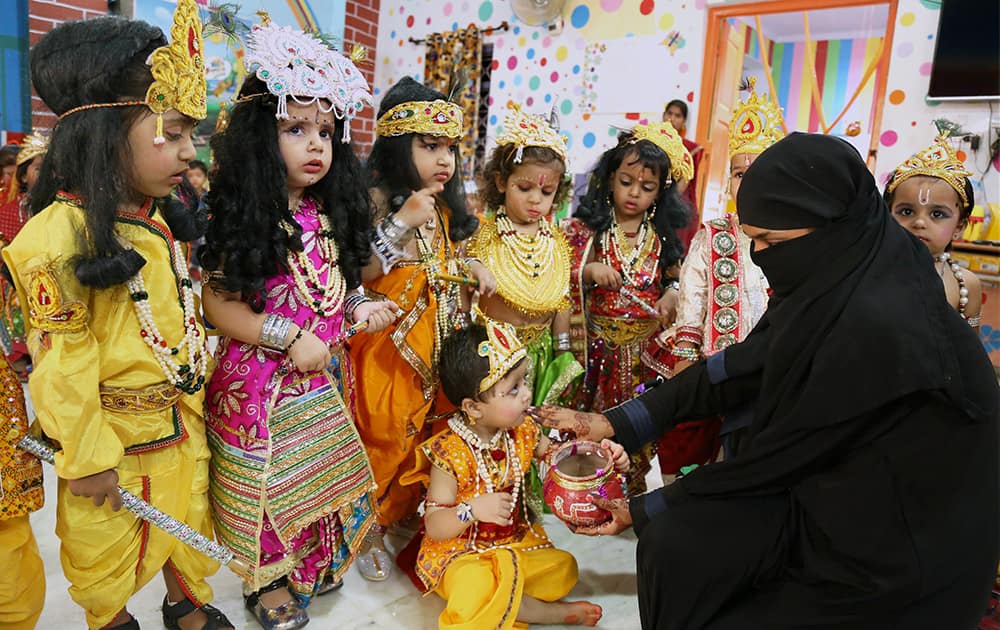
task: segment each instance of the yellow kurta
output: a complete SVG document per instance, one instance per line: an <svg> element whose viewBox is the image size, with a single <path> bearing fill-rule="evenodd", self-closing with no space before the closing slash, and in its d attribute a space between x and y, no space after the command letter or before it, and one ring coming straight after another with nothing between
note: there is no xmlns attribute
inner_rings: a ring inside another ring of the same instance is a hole
<svg viewBox="0 0 1000 630"><path fill-rule="evenodd" d="M34 628L43 606L45 591L44 569L30 525L28 514L42 507L43 495L41 463L33 456L17 449L16 442L29 431L20 380L5 358L0 355L0 458L0 568L0 627L6 630L30 630Z"/></svg>
<svg viewBox="0 0 1000 630"><path fill-rule="evenodd" d="M64 482L116 468L121 486L210 537L212 530L207 496L209 455L203 418L204 389L190 396L170 387L153 354L140 335L140 324L125 284L101 290L80 285L70 262L80 252L85 212L74 198L61 196L31 221L2 253L15 280L21 304L26 306L26 334L34 368L28 387L44 434L60 443L55 466L60 479L56 530L62 542L61 559L73 599L86 610L88 623L93 629L107 624L137 591L167 564L197 604L211 602L212 592L204 578L217 570L218 564L126 511L112 512L108 506L95 507L89 498L72 496ZM140 214L119 216L117 233L147 261L141 271L156 327L172 347L185 336L179 283L170 260L170 233L159 214L147 206ZM193 361L183 349L177 360ZM199 351L204 352L204 333L201 329Z"/></svg>
<svg viewBox="0 0 1000 630"><path fill-rule="evenodd" d="M519 498L514 525L504 528L489 524L478 524L475 540L470 537L472 527L459 537L441 540L423 539L417 561L416 573L429 591L434 590L448 602L439 618L439 628L450 630L477 630L481 628L511 629L528 627L516 620L523 596L550 602L564 598L578 581L576 560L571 554L553 547L540 523L527 524ZM429 466L434 465L456 479L458 485L456 503L467 502L482 492L483 485L479 480L470 447L451 430L446 430L423 444L418 455L420 465L413 476L429 475ZM521 469L508 472L506 479L492 479L498 491L510 491L516 475L523 476L532 460L539 433L537 425L530 419L510 430Z"/></svg>

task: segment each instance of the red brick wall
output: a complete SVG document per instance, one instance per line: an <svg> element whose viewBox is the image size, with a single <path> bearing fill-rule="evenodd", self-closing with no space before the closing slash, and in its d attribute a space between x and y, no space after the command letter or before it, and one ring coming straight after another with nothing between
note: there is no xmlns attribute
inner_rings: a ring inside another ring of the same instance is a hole
<svg viewBox="0 0 1000 630"><path fill-rule="evenodd" d="M31 46L35 44L41 37L62 22L96 17L107 14L107 0L29 0L29 34ZM32 110L32 124L35 129L49 129L54 125L56 118L33 91L31 104Z"/></svg>
<svg viewBox="0 0 1000 630"><path fill-rule="evenodd" d="M374 85L378 21L380 0L347 0L346 7L344 38L344 53L349 54L354 44L359 44L368 49L368 59L358 65L370 86ZM352 125L352 140L359 155L366 157L374 140L374 129L375 111L367 107Z"/></svg>

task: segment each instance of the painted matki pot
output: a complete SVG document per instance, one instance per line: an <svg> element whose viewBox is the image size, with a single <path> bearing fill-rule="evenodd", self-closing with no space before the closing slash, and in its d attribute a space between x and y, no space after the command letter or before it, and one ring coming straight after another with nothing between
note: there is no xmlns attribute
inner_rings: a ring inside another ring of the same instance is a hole
<svg viewBox="0 0 1000 630"><path fill-rule="evenodd" d="M554 514L563 521L577 527L586 527L599 525L610 520L613 516L610 512L596 506L588 500L588 496L597 495L607 499L625 499L626 493L622 478L615 470L610 452L595 442L586 440L575 440L565 444L553 454L543 488L544 500Z"/></svg>

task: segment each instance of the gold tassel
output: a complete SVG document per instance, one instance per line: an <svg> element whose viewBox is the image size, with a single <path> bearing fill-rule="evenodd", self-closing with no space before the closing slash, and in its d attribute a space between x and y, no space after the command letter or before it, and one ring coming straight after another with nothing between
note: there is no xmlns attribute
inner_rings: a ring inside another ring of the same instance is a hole
<svg viewBox="0 0 1000 630"><path fill-rule="evenodd" d="M163 120L162 113L157 114L156 129L156 135L154 138L154 145L162 145L165 143L165 139L163 131Z"/></svg>

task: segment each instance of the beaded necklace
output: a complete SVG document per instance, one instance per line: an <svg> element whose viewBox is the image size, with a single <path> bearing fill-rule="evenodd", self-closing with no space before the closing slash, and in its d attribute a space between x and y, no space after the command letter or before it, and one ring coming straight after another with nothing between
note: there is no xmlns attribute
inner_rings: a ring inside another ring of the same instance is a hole
<svg viewBox="0 0 1000 630"><path fill-rule="evenodd" d="M487 457L491 461L495 461L493 453L502 442L501 448L505 465L502 476L498 464L493 465L502 485L513 474L512 505L517 509L524 471L518 458L510 430L499 430L488 443L474 433L457 415L448 420L449 428L462 439L472 454L477 469L476 492L479 497L479 482L483 483L485 494L494 493L496 489L491 471L487 466ZM477 523L474 523L471 544L476 547Z"/></svg>
<svg viewBox="0 0 1000 630"><path fill-rule="evenodd" d="M171 249L171 261L175 275L179 280L178 288L184 313L184 336L176 347L170 347L155 323L147 291L140 270L126 282L140 326L140 335L152 351L157 362L168 380L184 393L191 394L198 392L204 383L207 361L195 313L194 293L184 254L179 243L168 234L167 238ZM180 363L175 359L186 351L189 363Z"/></svg>
<svg viewBox="0 0 1000 630"><path fill-rule="evenodd" d="M346 285L342 274L337 267L339 252L329 218L317 209L316 213L322 228L316 234L317 247L322 263L317 267L305 251L289 252L287 261L297 291L303 302L309 306L318 317L325 317L334 313L341 304L346 292ZM326 282L321 281L321 274L326 271Z"/></svg>
<svg viewBox="0 0 1000 630"><path fill-rule="evenodd" d="M436 368L440 354L441 345L454 320L454 314L458 312L460 305L460 285L440 280L440 273L452 274L454 270L447 265L451 260L450 241L445 231L445 223L439 207L435 204L436 221L434 227L434 240L438 238L439 232L444 241L444 266L442 270L442 262L437 256L431 244L427 243L420 229L415 230L416 242L422 266L426 275L429 289L437 298L434 335L431 360L432 369L436 379Z"/></svg>
<svg viewBox="0 0 1000 630"><path fill-rule="evenodd" d="M656 241L655 235L650 228L648 219L644 218L639 228L634 246L629 246L627 237L615 218L612 226L601 235L601 245L602 251L607 259L616 258L622 262L620 270L625 286L641 286L638 278L645 260L654 249ZM624 253L630 249L628 256Z"/></svg>
<svg viewBox="0 0 1000 630"><path fill-rule="evenodd" d="M958 313L964 320L968 320L966 313L966 308L969 300L968 295L969 292L965 282L964 273L961 267L956 261L952 260L949 252L945 252L935 257L935 263L943 263L940 273L943 277L944 265L948 265L959 286L959 296Z"/></svg>

